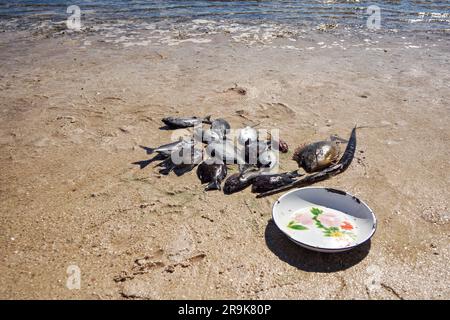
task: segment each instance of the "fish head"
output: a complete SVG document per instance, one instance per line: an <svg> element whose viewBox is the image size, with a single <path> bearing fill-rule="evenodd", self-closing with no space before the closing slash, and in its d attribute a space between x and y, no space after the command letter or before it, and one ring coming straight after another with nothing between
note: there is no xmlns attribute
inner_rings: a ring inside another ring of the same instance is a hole
<svg viewBox="0 0 450 320"><path fill-rule="evenodd" d="M236 173L236 174L231 175L225 182L223 187L224 193L228 195L242 190L249 186L251 184L247 181L249 180L242 179L240 174Z"/></svg>

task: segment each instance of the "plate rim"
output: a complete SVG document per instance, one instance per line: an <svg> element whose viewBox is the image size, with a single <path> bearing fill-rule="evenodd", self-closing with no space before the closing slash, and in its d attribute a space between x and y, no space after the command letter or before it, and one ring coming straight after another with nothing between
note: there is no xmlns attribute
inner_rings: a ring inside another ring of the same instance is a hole
<svg viewBox="0 0 450 320"><path fill-rule="evenodd" d="M287 192L279 197L272 206L272 219L275 224L280 231L284 234L292 241L296 244L310 250L328 253L336 252L336 253L350 250L355 248L365 243L371 239L375 233L377 229L378 223L377 219L372 209L362 200L350 193L340 189L323 187L312 187L310 186L308 187L297 188ZM276 205L286 196L294 192L306 189L331 189L335 190L340 191L354 198L359 200L363 205L367 207L373 219L373 224L372 229L369 235L362 241L353 245L348 247L338 248L330 248L313 246L300 241L295 240L278 225L276 220L274 216L274 210Z"/></svg>

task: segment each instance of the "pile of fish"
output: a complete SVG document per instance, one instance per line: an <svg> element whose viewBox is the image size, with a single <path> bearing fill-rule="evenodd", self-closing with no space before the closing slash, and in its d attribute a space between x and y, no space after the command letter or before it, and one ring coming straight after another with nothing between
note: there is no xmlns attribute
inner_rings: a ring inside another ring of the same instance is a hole
<svg viewBox="0 0 450 320"><path fill-rule="evenodd" d="M154 161L159 161L160 173L166 175L173 171L176 175L181 175L192 170L197 166L197 175L202 184L206 185L204 190L222 190L221 184L225 180L223 190L225 194L231 194L245 189L250 186L253 193L258 193L257 197L267 196L293 188L306 186L329 178L346 170L353 160L356 147L356 127L352 130L348 141L333 135L330 139L301 146L294 151L293 159L308 175L301 174L297 171L278 173L272 173L273 169L278 163L278 152L287 153L289 148L285 141L271 137L263 136L253 127L248 126L238 131L236 147L230 135L231 125L225 120L220 118L213 120L209 116L204 118L196 117L179 118L171 117L161 119L168 129L194 128L193 134L188 137L182 137L177 141L160 146L156 148L142 147L150 154L154 155L152 159L136 162L142 168ZM231 175L226 179L230 165L238 165L238 172ZM339 146L343 143L347 143L346 148L342 154Z"/></svg>

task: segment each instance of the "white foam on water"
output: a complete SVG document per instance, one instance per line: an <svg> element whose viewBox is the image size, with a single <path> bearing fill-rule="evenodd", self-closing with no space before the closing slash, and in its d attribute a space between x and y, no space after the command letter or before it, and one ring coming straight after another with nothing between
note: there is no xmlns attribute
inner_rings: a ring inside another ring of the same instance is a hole
<svg viewBox="0 0 450 320"><path fill-rule="evenodd" d="M197 24L215 24L216 22L211 20L197 19L191 21L194 23Z"/></svg>

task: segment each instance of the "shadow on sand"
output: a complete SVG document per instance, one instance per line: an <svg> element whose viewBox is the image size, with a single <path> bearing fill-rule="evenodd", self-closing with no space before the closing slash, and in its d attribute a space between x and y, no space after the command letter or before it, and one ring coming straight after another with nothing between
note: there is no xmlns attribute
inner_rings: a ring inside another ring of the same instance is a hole
<svg viewBox="0 0 450 320"><path fill-rule="evenodd" d="M167 158L165 156L160 154L156 154L154 157L146 160L137 161L132 163L132 164L137 165L139 165L140 169L143 169L149 165L153 162L158 161L163 161Z"/></svg>
<svg viewBox="0 0 450 320"><path fill-rule="evenodd" d="M144 169L145 168L152 163L156 161L162 161L155 166L160 168L159 173L163 175L167 175L171 172L174 172L176 176L181 176L193 170L194 166L190 165L182 166L184 165L178 166L174 166L169 157L162 154L156 154L155 156L149 159L140 161L132 162L133 165L139 165L140 169ZM149 154L153 154L153 148L147 147L140 145L141 148L145 150Z"/></svg>
<svg viewBox="0 0 450 320"><path fill-rule="evenodd" d="M282 233L271 219L268 223L265 230L265 240L268 247L279 259L299 269L309 272L314 272L327 273L345 270L361 262L368 254L371 245L370 240L363 244L349 251L340 253L324 253L316 252L300 247L288 239L286 235Z"/></svg>

